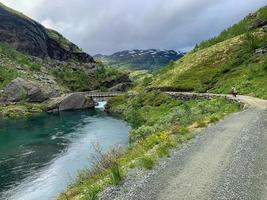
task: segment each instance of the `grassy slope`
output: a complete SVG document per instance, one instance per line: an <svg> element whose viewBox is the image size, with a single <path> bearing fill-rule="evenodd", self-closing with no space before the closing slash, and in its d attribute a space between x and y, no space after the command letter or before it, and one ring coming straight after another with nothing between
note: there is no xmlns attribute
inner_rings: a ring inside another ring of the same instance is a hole
<svg viewBox="0 0 267 200"><path fill-rule="evenodd" d="M217 37L207 41L203 42L195 49L180 60L171 64L156 75L156 80L152 82L152 86L157 87L169 87L172 89L180 91L189 91L206 92L206 91L222 93L230 93L231 87L236 86L237 90L242 94L246 94L263 98L267 98L267 55L257 55L254 53L256 48L264 47L267 43L267 34L260 29L254 30L250 32L247 28L251 25L256 16L262 19L267 19L267 7L261 9L256 13L246 18L237 24L223 32Z"/></svg>
<svg viewBox="0 0 267 200"><path fill-rule="evenodd" d="M57 41L58 41L61 47L69 51L76 53L80 53L83 51L80 48L71 42L59 33L57 31L50 29L46 29L47 34L52 38Z"/></svg>

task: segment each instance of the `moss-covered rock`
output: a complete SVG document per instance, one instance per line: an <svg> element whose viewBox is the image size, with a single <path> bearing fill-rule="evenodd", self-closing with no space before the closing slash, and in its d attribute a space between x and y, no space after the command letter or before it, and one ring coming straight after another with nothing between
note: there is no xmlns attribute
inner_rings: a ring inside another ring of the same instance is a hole
<svg viewBox="0 0 267 200"><path fill-rule="evenodd" d="M38 104L24 103L20 102L22 103L5 106L0 108L0 116L4 117L2 118L18 119L22 118L29 117L35 114L40 113L44 111L44 107L42 104Z"/></svg>

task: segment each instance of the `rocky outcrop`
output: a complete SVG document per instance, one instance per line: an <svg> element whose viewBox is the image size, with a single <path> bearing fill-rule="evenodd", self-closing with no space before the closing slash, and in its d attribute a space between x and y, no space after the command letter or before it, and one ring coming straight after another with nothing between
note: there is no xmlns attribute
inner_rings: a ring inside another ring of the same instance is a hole
<svg viewBox="0 0 267 200"><path fill-rule="evenodd" d="M57 112L64 111L77 110L94 108L95 103L91 97L87 97L85 93L72 93L70 94L64 95L60 97L50 99L46 104L46 111L49 112Z"/></svg>
<svg viewBox="0 0 267 200"><path fill-rule="evenodd" d="M0 3L0 42L6 43L11 45L18 51L34 56L42 58L46 58L47 57L61 61L74 60L85 63L95 63L94 59L89 55L83 52L75 45L69 41L61 35L55 31L47 29L43 26L37 22L7 7Z"/></svg>
<svg viewBox="0 0 267 200"><path fill-rule="evenodd" d="M267 32L267 25L266 25L262 27L264 32Z"/></svg>
<svg viewBox="0 0 267 200"><path fill-rule="evenodd" d="M3 93L5 103L6 102L18 102L22 100L24 100L30 102L42 102L52 97L54 97L58 95L58 93L53 91L50 89L43 87L39 86L35 83L31 81L23 79L24 78L17 78L11 82L4 90Z"/></svg>
<svg viewBox="0 0 267 200"><path fill-rule="evenodd" d="M124 83L120 83L108 89L109 92L126 92L132 85L132 83L128 82Z"/></svg>
<svg viewBox="0 0 267 200"><path fill-rule="evenodd" d="M266 25L267 25L267 21L265 20L260 19L256 19L251 26L250 29L253 29L263 27Z"/></svg>
<svg viewBox="0 0 267 200"><path fill-rule="evenodd" d="M128 74L121 74L120 76L114 79L112 79L103 83L103 86L107 88L111 88L121 83L129 83L130 85L131 81Z"/></svg>

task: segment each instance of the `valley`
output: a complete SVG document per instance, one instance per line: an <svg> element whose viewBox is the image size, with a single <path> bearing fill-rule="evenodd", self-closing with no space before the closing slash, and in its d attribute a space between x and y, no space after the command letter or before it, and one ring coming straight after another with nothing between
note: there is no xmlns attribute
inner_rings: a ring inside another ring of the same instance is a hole
<svg viewBox="0 0 267 200"><path fill-rule="evenodd" d="M267 6L262 7L231 26L212 38L198 43L187 53L179 51L148 48L116 51L111 54L97 54L92 56L58 32L49 28L25 15L0 3L0 170L0 198L6 200L57 200L136 199L167 199L210 200L229 199L266 199L266 147L267 71ZM82 26L77 26L77 32L86 29ZM138 35L135 30L132 37ZM119 35L123 39L128 35Z"/></svg>

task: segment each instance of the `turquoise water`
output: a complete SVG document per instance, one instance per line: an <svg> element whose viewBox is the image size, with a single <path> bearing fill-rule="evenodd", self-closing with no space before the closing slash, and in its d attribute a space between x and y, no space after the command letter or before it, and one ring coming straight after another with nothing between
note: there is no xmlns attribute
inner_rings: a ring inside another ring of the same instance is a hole
<svg viewBox="0 0 267 200"><path fill-rule="evenodd" d="M124 122L109 116L102 111L98 110L97 111L77 112L67 112L59 114L45 114L25 120L11 121L0 121L0 199L29 200L48 200L53 199L59 194L66 189L69 184L73 182L81 170L90 167L90 156L94 150L93 147L95 143L100 144L104 151L115 145L120 144L125 145L128 141L128 134L130 127Z"/></svg>

